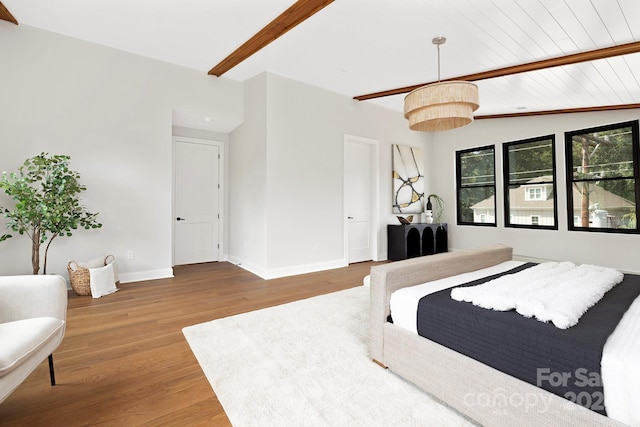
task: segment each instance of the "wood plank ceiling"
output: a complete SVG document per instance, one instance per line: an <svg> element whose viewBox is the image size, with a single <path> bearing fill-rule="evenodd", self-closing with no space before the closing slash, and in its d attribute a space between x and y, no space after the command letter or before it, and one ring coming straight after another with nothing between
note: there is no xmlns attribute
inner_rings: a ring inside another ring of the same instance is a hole
<svg viewBox="0 0 640 427"><path fill-rule="evenodd" d="M236 80L243 81L265 71L402 112L404 93L411 88L437 80L436 49L430 42L434 36L446 36L448 41L442 48L442 79L463 78L476 81L480 90L479 116L488 116L630 106L640 103L640 0L377 0L364 3L360 0L269 0L203 0L158 2L151 10L142 2L123 0L95 2L86 8L86 0L2 0L24 24L109 46Z"/></svg>
<svg viewBox="0 0 640 427"><path fill-rule="evenodd" d="M621 45L617 45L525 63L465 75L446 78L441 81L461 80L470 81L478 81L524 73L612 58L631 54L640 53L640 42L629 42ZM218 76L239 64L260 49L306 19L332 1L322 2L321 6L312 9L307 5L302 5L305 1L301 0L265 27L253 37L210 71L209 73ZM475 118L485 118L508 117L529 115L552 114L570 112L640 108L640 103L622 103L610 105L596 105L589 107L579 107L562 109L516 112L479 116ZM432 81L354 96L355 100L362 101L404 94L425 85L436 82ZM287 19L288 13L296 13L296 20ZM284 19L292 24L283 24ZM260 44L259 40L266 40Z"/></svg>
<svg viewBox="0 0 640 427"><path fill-rule="evenodd" d="M507 76L561 66L581 63L636 53L640 53L640 42L633 42L622 45L605 48L523 64L462 76L452 77L440 81L447 81L460 80L473 82L481 80ZM475 119L497 118L551 114L557 114L571 112L602 111L611 110L640 108L640 103L631 103L629 104L603 105L577 108L503 114L484 115L476 116ZM436 81L431 81L424 83L362 95L355 96L354 99L360 101L407 93Z"/></svg>
<svg viewBox="0 0 640 427"><path fill-rule="evenodd" d="M632 43L568 55L522 64L461 76L447 78L440 81L450 81L454 80L475 81L505 76L532 71L536 71L559 66L568 65L591 61L640 52L640 42L632 42ZM423 83L369 94L355 96L354 99L361 101L380 97L407 93L422 86L436 82L431 81Z"/></svg>

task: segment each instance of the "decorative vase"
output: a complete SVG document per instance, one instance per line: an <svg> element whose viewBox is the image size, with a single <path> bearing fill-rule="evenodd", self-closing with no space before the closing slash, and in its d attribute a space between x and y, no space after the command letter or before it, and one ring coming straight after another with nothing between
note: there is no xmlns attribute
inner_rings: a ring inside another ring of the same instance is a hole
<svg viewBox="0 0 640 427"><path fill-rule="evenodd" d="M430 224L434 223L433 222L433 217L432 210L426 210L425 213L425 223Z"/></svg>
<svg viewBox="0 0 640 427"><path fill-rule="evenodd" d="M429 196L427 200L425 212L425 222L429 224L433 224L433 213L432 204Z"/></svg>

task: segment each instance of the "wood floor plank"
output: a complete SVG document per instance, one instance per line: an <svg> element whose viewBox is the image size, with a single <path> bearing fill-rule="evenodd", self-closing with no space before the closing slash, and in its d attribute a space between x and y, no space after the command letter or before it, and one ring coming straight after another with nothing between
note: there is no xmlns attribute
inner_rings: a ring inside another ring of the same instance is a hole
<svg viewBox="0 0 640 427"><path fill-rule="evenodd" d="M184 327L203 322L361 285L363 277L369 273L372 262L354 264L344 268L278 279L264 280L230 263L221 262L174 267L174 278L120 285L120 292L97 299L69 294L66 334L63 342L54 354L57 386L49 386L48 367L46 360L0 406L0 426L83 426L87 425L124 426L230 426L228 418L200 368L182 333Z"/></svg>

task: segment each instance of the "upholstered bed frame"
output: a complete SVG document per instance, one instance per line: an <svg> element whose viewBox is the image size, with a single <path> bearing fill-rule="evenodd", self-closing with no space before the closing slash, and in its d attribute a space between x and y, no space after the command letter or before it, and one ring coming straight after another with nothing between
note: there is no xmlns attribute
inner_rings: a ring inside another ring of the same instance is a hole
<svg viewBox="0 0 640 427"><path fill-rule="evenodd" d="M375 266L371 269L370 282L371 291L370 310L370 356L376 362L412 382L443 402L475 421L487 426L622 426L622 424L499 371L477 361L403 329L387 321L390 311L389 301L391 293L398 289L491 266L512 259L512 248L500 245L480 249L456 251Z"/></svg>

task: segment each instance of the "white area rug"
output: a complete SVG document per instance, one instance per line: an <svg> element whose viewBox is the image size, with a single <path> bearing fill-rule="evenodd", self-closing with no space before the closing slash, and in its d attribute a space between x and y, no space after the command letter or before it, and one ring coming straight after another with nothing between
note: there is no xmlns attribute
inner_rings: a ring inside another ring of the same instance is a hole
<svg viewBox="0 0 640 427"><path fill-rule="evenodd" d="M254 426L467 426L472 424L455 412L440 404L411 384L373 363L368 356L369 288L362 286L355 288L183 328L183 333L233 425L237 427Z"/></svg>

